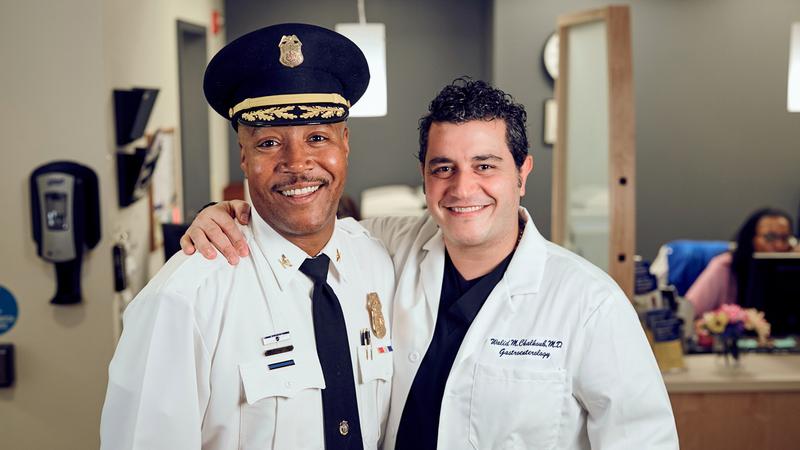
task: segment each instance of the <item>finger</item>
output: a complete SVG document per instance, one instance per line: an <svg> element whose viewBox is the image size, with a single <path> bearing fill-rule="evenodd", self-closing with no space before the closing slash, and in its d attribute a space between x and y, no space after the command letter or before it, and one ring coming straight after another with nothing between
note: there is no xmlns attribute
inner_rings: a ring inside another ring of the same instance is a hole
<svg viewBox="0 0 800 450"><path fill-rule="evenodd" d="M241 201L232 201L231 206L233 209L239 222L244 225L248 224L250 220L250 206L248 203Z"/></svg>
<svg viewBox="0 0 800 450"><path fill-rule="evenodd" d="M234 221L234 220L228 217L225 217L220 219L217 224L226 236L233 247L238 256L247 256L250 252L243 234ZM216 246L221 250L223 250L221 246Z"/></svg>
<svg viewBox="0 0 800 450"><path fill-rule="evenodd" d="M217 253L213 246L206 237L206 233L199 227L195 226L191 226L187 232L189 238L193 241L196 248L206 259L213 259L216 257Z"/></svg>
<svg viewBox="0 0 800 450"><path fill-rule="evenodd" d="M244 239L244 236L239 227L236 223L232 217L224 217L214 218L215 225L219 227L225 234L228 238L231 243L234 243Z"/></svg>
<svg viewBox="0 0 800 450"><path fill-rule="evenodd" d="M221 252L231 265L237 264L239 260L238 252L237 251L232 244L230 239L223 229L218 223L214 223L214 225L203 230L214 247ZM232 221L229 217L227 220Z"/></svg>
<svg viewBox="0 0 800 450"><path fill-rule="evenodd" d="M249 247L245 239L243 239L233 244L236 248L238 253L240 257L245 257L249 255Z"/></svg>
<svg viewBox="0 0 800 450"><path fill-rule="evenodd" d="M184 234L180 239L180 243L182 250L186 255L190 255L194 254L196 249L192 243L191 239L189 238L188 234Z"/></svg>
<svg viewBox="0 0 800 450"><path fill-rule="evenodd" d="M247 256L248 252L246 241L243 234L232 218L228 217L221 217L216 223L225 235L228 242L223 242L222 245L217 245L218 243L212 239L212 241L223 254L228 255L223 247L229 244L233 247L233 251L237 256L233 261L229 258L229 262L235 265L238 261L238 256L242 256Z"/></svg>

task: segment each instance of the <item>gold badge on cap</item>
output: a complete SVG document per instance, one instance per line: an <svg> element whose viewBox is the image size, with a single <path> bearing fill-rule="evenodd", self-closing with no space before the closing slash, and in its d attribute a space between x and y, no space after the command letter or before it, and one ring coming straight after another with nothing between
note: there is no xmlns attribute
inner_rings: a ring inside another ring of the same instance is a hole
<svg viewBox="0 0 800 450"><path fill-rule="evenodd" d="M382 313L382 306L378 294L375 292L370 292L367 297L367 307L369 314L371 327L376 337L381 338L385 337L386 333L386 329L385 320Z"/></svg>
<svg viewBox="0 0 800 450"><path fill-rule="evenodd" d="M303 63L304 59L301 49L302 43L296 35L283 35L279 44L280 54L279 62L286 67L293 68L298 66Z"/></svg>

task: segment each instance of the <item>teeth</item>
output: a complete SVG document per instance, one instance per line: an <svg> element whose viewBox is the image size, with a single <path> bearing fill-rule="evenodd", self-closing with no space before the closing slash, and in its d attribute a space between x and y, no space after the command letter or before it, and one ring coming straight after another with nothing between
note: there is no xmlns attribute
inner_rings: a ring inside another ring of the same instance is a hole
<svg viewBox="0 0 800 450"><path fill-rule="evenodd" d="M316 186L312 186L303 188L286 190L280 192L285 196L291 197L292 196L304 195L312 193L318 190L321 187L318 185Z"/></svg>
<svg viewBox="0 0 800 450"><path fill-rule="evenodd" d="M477 211L483 208L483 206L473 206L471 207L455 207L449 208L452 210L459 213L464 213Z"/></svg>

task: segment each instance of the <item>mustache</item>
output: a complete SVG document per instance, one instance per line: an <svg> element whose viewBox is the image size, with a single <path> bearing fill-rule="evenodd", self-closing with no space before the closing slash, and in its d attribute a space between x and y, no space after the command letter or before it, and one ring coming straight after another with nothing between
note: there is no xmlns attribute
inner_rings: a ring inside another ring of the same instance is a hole
<svg viewBox="0 0 800 450"><path fill-rule="evenodd" d="M319 177L302 175L292 175L281 181L273 185L273 190L279 190L295 185L302 183L319 183L323 185L329 184L329 180L323 177Z"/></svg>
<svg viewBox="0 0 800 450"><path fill-rule="evenodd" d="M459 206L470 205L474 206L477 205L484 206L489 205L495 203L494 201L484 196L478 197L469 197L463 198L451 195L446 195L439 203L439 204L446 207Z"/></svg>

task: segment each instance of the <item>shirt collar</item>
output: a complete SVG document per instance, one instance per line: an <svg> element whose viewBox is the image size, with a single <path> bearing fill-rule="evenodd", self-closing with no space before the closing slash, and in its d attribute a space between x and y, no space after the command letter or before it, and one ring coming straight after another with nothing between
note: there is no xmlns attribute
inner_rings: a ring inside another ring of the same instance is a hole
<svg viewBox="0 0 800 450"><path fill-rule="evenodd" d="M284 291L289 288L289 283L299 270L300 265L310 256L297 246L279 234L269 225L263 219L253 207L251 213L251 227L256 245L264 256L278 283L280 289ZM344 262L347 256L339 242L343 240L336 225L332 236L320 253L328 256L335 273L343 282L347 282L344 272Z"/></svg>
<svg viewBox="0 0 800 450"><path fill-rule="evenodd" d="M547 258L547 242L537 229L527 209L520 207L519 214L525 223L523 234L506 271L505 279L508 283L510 295L516 295L539 292ZM443 261L444 243L441 227L423 246L423 250L441 255Z"/></svg>
<svg viewBox="0 0 800 450"><path fill-rule="evenodd" d="M511 253L495 268L490 272L483 276L462 295L451 304L448 312L461 320L464 324L468 326L472 323L491 293L502 279L515 252ZM446 257L445 280L448 276L461 277L449 257ZM443 289L446 284L458 283L458 280L451 280L448 282L443 283Z"/></svg>
<svg viewBox="0 0 800 450"><path fill-rule="evenodd" d="M321 251L320 254L324 254L328 256L334 269L335 275L339 278L341 282L347 282L346 272L347 262L352 262L352 256L350 251L345 251L347 250L344 245L343 232L338 225L338 219L336 219L337 223L334 228L334 230L331 238L326 245Z"/></svg>

